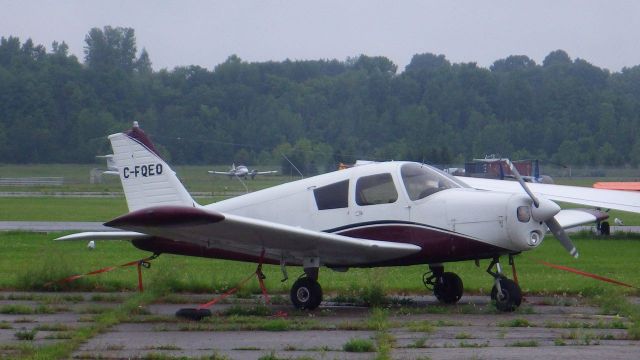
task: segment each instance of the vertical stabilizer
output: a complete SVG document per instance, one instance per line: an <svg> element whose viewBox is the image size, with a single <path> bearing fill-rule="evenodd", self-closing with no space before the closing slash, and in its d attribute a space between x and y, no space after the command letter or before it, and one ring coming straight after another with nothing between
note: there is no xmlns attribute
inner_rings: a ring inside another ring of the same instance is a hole
<svg viewBox="0 0 640 360"><path fill-rule="evenodd" d="M160 156L146 134L139 127L135 121L133 127L129 132L114 134L109 136L113 151L113 160L118 170L128 206L129 211L133 211L154 206L174 205L187 206L198 206L179 180L176 174Z"/></svg>

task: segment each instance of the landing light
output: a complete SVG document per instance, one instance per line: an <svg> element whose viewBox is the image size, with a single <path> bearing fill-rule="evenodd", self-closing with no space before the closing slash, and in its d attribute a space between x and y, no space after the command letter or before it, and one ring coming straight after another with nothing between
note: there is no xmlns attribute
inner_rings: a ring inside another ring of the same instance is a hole
<svg viewBox="0 0 640 360"><path fill-rule="evenodd" d="M532 231L528 240L528 245L533 246L537 246L539 243L541 239L540 233L536 231Z"/></svg>

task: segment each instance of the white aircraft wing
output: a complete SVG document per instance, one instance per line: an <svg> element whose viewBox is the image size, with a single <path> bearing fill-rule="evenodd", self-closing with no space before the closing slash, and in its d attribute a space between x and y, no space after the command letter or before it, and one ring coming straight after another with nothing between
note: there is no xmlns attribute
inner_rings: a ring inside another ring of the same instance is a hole
<svg viewBox="0 0 640 360"><path fill-rule="evenodd" d="M233 172L227 171L208 171L209 174L222 175L233 175Z"/></svg>
<svg viewBox="0 0 640 360"><path fill-rule="evenodd" d="M585 224L593 223L597 221L601 221L606 219L606 217L600 217L597 211L590 211L590 209L564 209L554 216L554 217L562 227L562 228L566 229Z"/></svg>
<svg viewBox="0 0 640 360"><path fill-rule="evenodd" d="M586 187L536 183L528 183L527 185L534 193L551 200L597 207L604 209L613 209L637 213L640 213L640 192L633 192L590 188ZM475 188L479 189L509 192L525 192L518 182L500 180L465 177L457 177L458 179Z"/></svg>
<svg viewBox="0 0 640 360"><path fill-rule="evenodd" d="M234 215L218 213L200 208L180 206L160 206L134 211L106 223L107 226L149 235L255 256L264 249L268 258L279 260L283 257L290 263L301 263L303 258L318 256L323 264L335 266L347 266L389 260L413 254L421 250L421 247L411 244L371 240L354 238Z"/></svg>
<svg viewBox="0 0 640 360"><path fill-rule="evenodd" d="M277 170L273 170L271 171L259 171L254 174L256 175L260 175L275 174L279 172Z"/></svg>

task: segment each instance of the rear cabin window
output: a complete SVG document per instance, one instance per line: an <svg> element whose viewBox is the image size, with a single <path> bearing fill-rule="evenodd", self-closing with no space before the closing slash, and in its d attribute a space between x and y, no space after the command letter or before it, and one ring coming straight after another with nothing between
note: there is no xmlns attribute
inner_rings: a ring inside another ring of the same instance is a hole
<svg viewBox="0 0 640 360"><path fill-rule="evenodd" d="M344 208L348 208L348 196L349 180L343 181L317 188L314 191L314 195L318 209L319 210L324 210Z"/></svg>
<svg viewBox="0 0 640 360"><path fill-rule="evenodd" d="M391 174L385 173L384 174L380 174L362 177L356 182L356 203L361 206L374 205L378 204L393 203L398 200L398 194L392 178Z"/></svg>

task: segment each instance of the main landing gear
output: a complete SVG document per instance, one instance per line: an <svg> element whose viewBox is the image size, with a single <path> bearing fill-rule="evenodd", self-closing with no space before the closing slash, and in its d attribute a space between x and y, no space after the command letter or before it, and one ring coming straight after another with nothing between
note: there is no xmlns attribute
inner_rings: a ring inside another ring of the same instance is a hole
<svg viewBox="0 0 640 360"><path fill-rule="evenodd" d="M446 304L453 304L459 301L463 292L463 284L461 279L457 274L450 272L444 272L444 267L441 265L428 265L431 271L423 275L423 283L428 290L433 290L434 294L439 301Z"/></svg>
<svg viewBox="0 0 640 360"><path fill-rule="evenodd" d="M304 272L306 273L296 280L291 289L290 296L292 304L297 308L303 310L313 310L317 308L322 301L322 288L318 282L319 264L319 258L309 258L304 260Z"/></svg>
<svg viewBox="0 0 640 360"><path fill-rule="evenodd" d="M429 265L430 271L423 275L423 282L427 289L432 290L436 298L441 302L447 304L456 304L460 299L463 292L463 282L457 274L450 272L444 272L444 267L439 264L437 265ZM511 312L515 310L520 306L522 299L521 289L517 283L507 278L502 274L502 270L498 257L494 257L486 271L494 278L494 285L491 292L491 298L495 303L498 310L506 312ZM513 266L513 257L509 256L509 261Z"/></svg>

